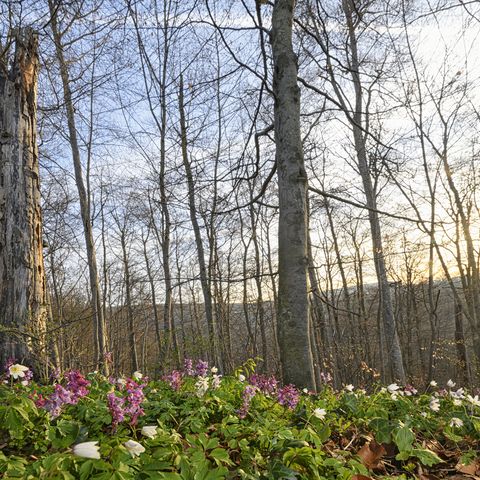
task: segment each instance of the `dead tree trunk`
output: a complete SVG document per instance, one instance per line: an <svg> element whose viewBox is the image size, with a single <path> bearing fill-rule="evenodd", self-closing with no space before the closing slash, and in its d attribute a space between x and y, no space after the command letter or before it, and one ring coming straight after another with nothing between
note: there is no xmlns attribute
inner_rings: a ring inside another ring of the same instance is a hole
<svg viewBox="0 0 480 480"><path fill-rule="evenodd" d="M26 28L16 32L16 47L12 66L8 72L5 63L0 70L0 323L0 361L2 366L9 357L33 363L38 366L45 365L45 332L49 314L42 245L42 225L40 202L38 151L36 141L36 98L38 69L37 36L31 29Z"/></svg>
<svg viewBox="0 0 480 480"><path fill-rule="evenodd" d="M273 8L271 37L274 68L273 77L275 137L276 151L275 158L277 165L279 201L279 249L278 336L283 377L284 383L293 383L301 387L315 389L315 384L310 337L309 307L307 269L308 265L307 242L307 175L304 164L303 148L300 130L300 91L297 81L297 62L292 43L292 28L295 0L276 0Z"/></svg>

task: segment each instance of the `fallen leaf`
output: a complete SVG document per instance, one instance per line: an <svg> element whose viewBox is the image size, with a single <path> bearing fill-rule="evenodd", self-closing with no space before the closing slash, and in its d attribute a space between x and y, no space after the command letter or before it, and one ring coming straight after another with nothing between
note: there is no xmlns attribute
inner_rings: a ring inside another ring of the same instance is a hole
<svg viewBox="0 0 480 480"><path fill-rule="evenodd" d="M368 477L360 474L356 474L350 479L353 480L374 480L370 477Z"/></svg>
<svg viewBox="0 0 480 480"><path fill-rule="evenodd" d="M478 459L467 465L460 463L458 463L455 468L459 472L464 473L470 475L476 475L476 474L480 469L480 462Z"/></svg>
<svg viewBox="0 0 480 480"><path fill-rule="evenodd" d="M360 458L363 464L369 469L373 469L377 468L380 460L386 453L386 451L383 445L379 444L373 440L365 444L364 444L357 454Z"/></svg>

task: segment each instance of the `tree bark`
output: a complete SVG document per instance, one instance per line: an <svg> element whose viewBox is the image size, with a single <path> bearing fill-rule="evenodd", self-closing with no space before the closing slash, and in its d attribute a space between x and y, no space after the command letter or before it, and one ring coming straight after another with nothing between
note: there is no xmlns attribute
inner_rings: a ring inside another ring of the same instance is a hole
<svg viewBox="0 0 480 480"><path fill-rule="evenodd" d="M103 362L103 356L106 352L106 330L101 301L101 297L95 248L92 227L90 204L83 176L81 158L76 126L75 113L70 83L68 64L65 59L62 41L62 34L57 23L57 6L53 0L49 0L49 8L51 17L50 26L52 31L63 88L63 98L66 110L69 135L69 140L71 147L75 178L79 198L89 270L89 278L92 300L92 317L94 352L94 364L97 368L102 363L104 373L108 374L108 364Z"/></svg>
<svg viewBox="0 0 480 480"><path fill-rule="evenodd" d="M211 359L217 367L222 368L221 361L219 354L216 322L213 314L212 299L209 282L207 275L207 264L197 215L197 211L195 203L195 191L193 174L187 149L187 130L184 105L183 78L184 77L180 76L179 95L179 104L180 124L181 146L183 163L185 170L188 187L188 196L190 217L194 234L197 251L200 274L200 281L203 295L205 314L207 323L210 346Z"/></svg>
<svg viewBox="0 0 480 480"><path fill-rule="evenodd" d="M292 383L300 386L315 390L312 353L310 343L310 329L307 272L308 263L307 244L307 175L304 164L303 148L300 130L300 91L297 81L297 62L292 43L292 29L295 0L276 0L273 8L271 38L274 69L273 78L275 139L276 149L275 159L277 164L279 200L279 249L278 334L283 380L286 384Z"/></svg>
<svg viewBox="0 0 480 480"><path fill-rule="evenodd" d="M38 367L46 365L45 332L49 315L48 298L44 266L42 236L42 220L40 206L40 196L38 150L36 140L36 101L38 68L39 64L37 51L38 39L33 30L26 28L16 32L16 47L12 66L8 73L6 65L0 71L0 323L0 361L3 366L8 358L31 363Z"/></svg>

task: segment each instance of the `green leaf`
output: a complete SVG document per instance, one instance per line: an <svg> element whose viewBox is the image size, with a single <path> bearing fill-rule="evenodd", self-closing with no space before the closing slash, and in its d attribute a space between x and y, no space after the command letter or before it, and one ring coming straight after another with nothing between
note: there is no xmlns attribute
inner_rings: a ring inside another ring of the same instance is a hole
<svg viewBox="0 0 480 480"><path fill-rule="evenodd" d="M228 452L225 449L221 448L216 448L210 452L208 456L213 457L216 462L218 466L220 463L224 463L229 465L233 465L233 463L230 459Z"/></svg>
<svg viewBox="0 0 480 480"><path fill-rule="evenodd" d="M94 465L92 461L93 460L85 460L87 461L83 462L79 470L80 478L80 480L88 480L90 477L93 470Z"/></svg>
<svg viewBox="0 0 480 480"><path fill-rule="evenodd" d="M433 451L426 449L413 449L412 452L412 456L414 456L418 458L423 465L428 466L432 466L438 463L441 463L442 461Z"/></svg>
<svg viewBox="0 0 480 480"><path fill-rule="evenodd" d="M411 450L415 437L411 429L405 425L395 430L393 434L393 438L397 446L401 452Z"/></svg>
<svg viewBox="0 0 480 480"><path fill-rule="evenodd" d="M392 427L391 422L387 419L378 417L372 419L369 424L369 426L373 431L375 435L375 438L378 443L390 443L391 441Z"/></svg>

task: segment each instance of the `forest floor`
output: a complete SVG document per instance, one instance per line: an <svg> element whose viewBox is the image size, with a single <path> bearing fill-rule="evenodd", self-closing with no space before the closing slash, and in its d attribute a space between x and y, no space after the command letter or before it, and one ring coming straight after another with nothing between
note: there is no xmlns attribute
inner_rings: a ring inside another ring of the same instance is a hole
<svg viewBox="0 0 480 480"><path fill-rule="evenodd" d="M96 372L85 375L73 370L59 375L47 385L32 382L30 370L16 363L8 367L0 388L0 473L3 479L86 479L109 480L146 479L210 480L221 479L342 479L348 480L389 479L480 479L480 401L477 392L469 392L450 381L444 386L431 385L419 392L412 386L379 386L368 392L350 384L338 392L325 385L319 393L298 390L291 385L281 386L275 378L255 373L251 362L236 370L233 375L224 377L200 360L195 366L187 362L184 371L174 371L158 380L150 380L137 371L130 377L105 377Z"/></svg>

